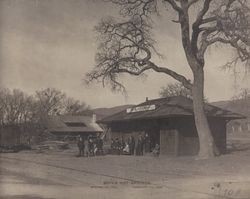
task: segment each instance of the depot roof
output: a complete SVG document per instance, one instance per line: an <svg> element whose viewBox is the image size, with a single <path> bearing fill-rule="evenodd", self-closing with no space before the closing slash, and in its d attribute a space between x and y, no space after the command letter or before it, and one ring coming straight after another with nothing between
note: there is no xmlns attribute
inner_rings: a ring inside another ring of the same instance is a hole
<svg viewBox="0 0 250 199"><path fill-rule="evenodd" d="M193 100L182 96L174 96L172 97L162 98L147 100L144 102L127 109L120 112L104 118L97 122L104 123L109 123L119 121L124 121L144 119L162 118L166 118L182 116L194 116L193 107ZM207 103L206 102L205 107L205 112L208 117L217 117L224 118L229 120L246 118L245 116L226 110L220 108Z"/></svg>

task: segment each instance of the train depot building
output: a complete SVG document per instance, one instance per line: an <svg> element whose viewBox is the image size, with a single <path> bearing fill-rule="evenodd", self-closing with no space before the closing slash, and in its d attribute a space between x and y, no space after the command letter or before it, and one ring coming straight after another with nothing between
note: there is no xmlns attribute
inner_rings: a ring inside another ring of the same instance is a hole
<svg viewBox="0 0 250 199"><path fill-rule="evenodd" d="M102 119L99 122L105 125L107 130L107 136L111 139L121 138L125 140L129 137L133 136L136 140L141 136L150 138L150 153L158 143L160 146L160 155L171 155L175 156L182 155L196 155L199 150L199 143L197 131L195 125L192 100L181 96L176 96L174 97L162 98L149 100L120 112ZM244 116L213 106L209 104L205 104L205 111L207 115L211 131L214 137L217 146L221 153L226 153L226 125L231 120L243 118Z"/></svg>

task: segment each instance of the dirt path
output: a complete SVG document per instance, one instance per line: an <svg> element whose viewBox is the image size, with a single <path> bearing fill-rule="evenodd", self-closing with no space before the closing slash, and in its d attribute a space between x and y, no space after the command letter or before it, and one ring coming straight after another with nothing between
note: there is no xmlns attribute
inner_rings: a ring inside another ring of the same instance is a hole
<svg viewBox="0 0 250 199"><path fill-rule="evenodd" d="M59 154L46 154L20 153L18 154L5 154L0 156L0 167L1 175L0 186L1 196L5 198L27 198L31 196L41 198L73 198L104 198L178 198L250 198L250 177L238 175L230 176L226 173L220 174L215 171L209 175L209 171L203 171L196 165L189 169L187 165L191 164L190 159L182 159L175 162L170 159L154 159L151 157L147 157L109 156L90 158L76 158L71 155ZM186 161L186 165L182 164Z"/></svg>

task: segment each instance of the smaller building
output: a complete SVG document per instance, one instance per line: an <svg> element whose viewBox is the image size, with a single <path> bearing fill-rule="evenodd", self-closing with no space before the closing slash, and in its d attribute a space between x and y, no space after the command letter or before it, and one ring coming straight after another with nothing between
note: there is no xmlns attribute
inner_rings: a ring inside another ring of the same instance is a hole
<svg viewBox="0 0 250 199"><path fill-rule="evenodd" d="M99 134L103 133L103 131L101 127L96 123L96 117L94 114L91 118L91 116L83 116L66 115L62 115L58 116L50 117L47 123L48 132L49 132L54 135L58 138L73 137L78 136L78 135L86 137L90 135L95 136Z"/></svg>
<svg viewBox="0 0 250 199"><path fill-rule="evenodd" d="M162 98L150 100L146 100L146 101L133 107L102 119L99 122L106 125L107 130L110 134L110 137L114 139L119 138L125 140L129 137L133 136L137 141L139 137L145 137L149 138L150 148L149 152L152 151L156 144L160 145L160 155L194 155L198 153L199 149L199 141L194 119L193 106L192 100L181 96L176 96L174 97ZM205 110L209 123L211 131L215 140L215 143L222 154L226 151L226 124L231 120L244 118L244 116L213 106L209 104L205 104Z"/></svg>

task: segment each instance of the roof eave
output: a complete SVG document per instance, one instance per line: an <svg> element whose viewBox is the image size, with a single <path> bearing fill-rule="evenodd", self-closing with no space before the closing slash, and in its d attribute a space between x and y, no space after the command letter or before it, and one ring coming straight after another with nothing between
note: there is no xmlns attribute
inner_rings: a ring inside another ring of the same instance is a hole
<svg viewBox="0 0 250 199"><path fill-rule="evenodd" d="M191 115L174 115L164 116L148 117L134 118L122 119L106 120L107 121L103 120L99 120L98 123L104 124L108 124L116 122L123 122L134 121L150 119L167 119L173 117L188 117L192 116L190 117L194 116L190 114ZM217 118L221 118L229 120L246 119L247 117L242 115L238 116L215 116L211 115L213 116L207 116L210 117Z"/></svg>

